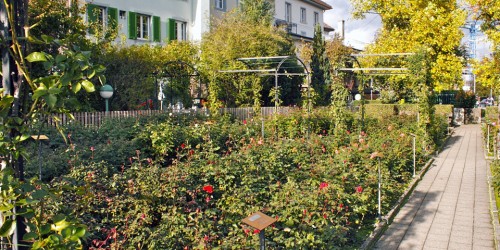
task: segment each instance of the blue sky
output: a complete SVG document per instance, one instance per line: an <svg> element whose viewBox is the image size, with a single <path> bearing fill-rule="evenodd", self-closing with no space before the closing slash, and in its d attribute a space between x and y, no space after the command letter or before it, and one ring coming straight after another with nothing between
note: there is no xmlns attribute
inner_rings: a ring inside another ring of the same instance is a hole
<svg viewBox="0 0 500 250"><path fill-rule="evenodd" d="M327 3L332 6L333 9L325 12L324 21L331 26L337 31L338 29L338 22L345 19L345 43L357 49L364 49L365 46L373 42L377 31L381 26L380 16L373 14L366 14L365 19L357 20L351 17L352 8L349 0L323 0ZM477 58L481 58L490 54L489 44L486 40L486 36L480 32L478 32L476 50ZM465 29L464 43L468 37L468 33Z"/></svg>

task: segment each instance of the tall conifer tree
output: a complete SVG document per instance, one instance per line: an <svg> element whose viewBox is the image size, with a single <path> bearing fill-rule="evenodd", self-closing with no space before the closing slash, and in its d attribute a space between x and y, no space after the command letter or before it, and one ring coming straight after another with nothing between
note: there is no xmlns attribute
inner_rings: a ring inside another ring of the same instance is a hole
<svg viewBox="0 0 500 250"><path fill-rule="evenodd" d="M322 35L321 27L318 23L315 28L315 32L312 45L313 49L313 53L311 59L311 68L312 74L311 83L314 90L316 94L316 105L325 106L331 102L329 101L331 94L331 80L330 63L325 50L325 42Z"/></svg>

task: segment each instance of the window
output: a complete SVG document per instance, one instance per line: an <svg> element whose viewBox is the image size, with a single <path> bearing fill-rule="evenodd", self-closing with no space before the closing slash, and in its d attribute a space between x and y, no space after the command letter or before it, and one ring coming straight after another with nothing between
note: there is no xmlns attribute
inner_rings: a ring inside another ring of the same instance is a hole
<svg viewBox="0 0 500 250"><path fill-rule="evenodd" d="M173 19L169 19L169 25L168 40L170 41L175 40L179 40L183 41L187 40L187 24L186 22Z"/></svg>
<svg viewBox="0 0 500 250"><path fill-rule="evenodd" d="M300 11L300 15L301 13L300 17L301 23L305 23L303 24L307 23L306 9L305 8L301 8Z"/></svg>
<svg viewBox="0 0 500 250"><path fill-rule="evenodd" d="M119 14L120 19L125 19L126 17L126 11L121 10L120 9Z"/></svg>
<svg viewBox="0 0 500 250"><path fill-rule="evenodd" d="M225 0L215 0L215 8L222 10L225 10L226 4L225 5Z"/></svg>
<svg viewBox="0 0 500 250"><path fill-rule="evenodd" d="M285 19L287 22L291 22L292 21L292 17L291 13L292 9L292 5L290 3L286 2L285 3Z"/></svg>
<svg viewBox="0 0 500 250"><path fill-rule="evenodd" d="M319 13L318 12L314 12L314 23L315 25L319 23Z"/></svg>
<svg viewBox="0 0 500 250"><path fill-rule="evenodd" d="M178 31L177 36L178 40L182 40L183 41L187 40L187 24L188 23L179 21L175 24L177 24L177 29Z"/></svg>
<svg viewBox="0 0 500 250"><path fill-rule="evenodd" d="M137 13L133 12L129 12L128 19L128 31L130 39L151 40L151 39L156 42L161 42L161 33L160 35L161 25L160 18L156 16L151 16Z"/></svg>
<svg viewBox="0 0 500 250"><path fill-rule="evenodd" d="M136 34L137 39L142 39L147 40L149 39L150 27L150 16L139 14L137 14L136 21Z"/></svg>
<svg viewBox="0 0 500 250"><path fill-rule="evenodd" d="M87 4L87 20L91 27L89 30L89 34L94 34L97 32L102 32L106 30L106 27L115 28L117 27L118 11L116 8L106 7L91 4Z"/></svg>

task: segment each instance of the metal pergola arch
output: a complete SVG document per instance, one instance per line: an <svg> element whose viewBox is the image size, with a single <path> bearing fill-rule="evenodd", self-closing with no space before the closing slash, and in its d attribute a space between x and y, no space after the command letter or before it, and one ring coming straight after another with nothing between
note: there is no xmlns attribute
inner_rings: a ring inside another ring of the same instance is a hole
<svg viewBox="0 0 500 250"><path fill-rule="evenodd" d="M202 81L201 76L198 70L192 65L188 63L181 60L176 60L172 61L167 61L160 70L153 74L156 78L156 83L159 87L161 92L162 90L161 84L157 80L160 78L178 79L185 78L189 78L189 83L191 88L191 82L194 77L196 82L197 80L197 84L196 97L192 99L195 100L194 104L200 107L203 93ZM205 84L205 89L208 93L208 88Z"/></svg>
<svg viewBox="0 0 500 250"><path fill-rule="evenodd" d="M257 57L252 57L238 58L234 60L240 62L247 67L247 69L227 70L219 70L218 73L257 73L261 76L275 76L275 88L278 89L278 76L306 76L306 85L301 86L307 88L309 95L310 81L310 73L306 65L301 59L294 55L289 55L287 56L279 56ZM300 67L282 67L287 62L295 62ZM303 69L304 72L298 73L287 72L287 69ZM278 104L278 92L276 92L275 97L275 107L277 110Z"/></svg>
<svg viewBox="0 0 500 250"><path fill-rule="evenodd" d="M350 71L348 72L361 71L361 85L363 89L363 95L361 95L362 105L362 129L364 129L364 75L390 75L407 74L408 68L363 68L357 58L358 57L373 57L380 56L378 57L387 56L410 56L416 53L380 53L376 54L350 54L349 56L355 61L359 68L338 68L337 71Z"/></svg>

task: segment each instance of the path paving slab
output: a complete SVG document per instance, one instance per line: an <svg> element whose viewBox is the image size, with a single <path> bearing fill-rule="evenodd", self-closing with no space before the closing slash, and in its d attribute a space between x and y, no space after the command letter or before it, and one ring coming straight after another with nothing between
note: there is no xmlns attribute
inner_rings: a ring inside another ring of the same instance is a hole
<svg viewBox="0 0 500 250"><path fill-rule="evenodd" d="M442 151L436 157L432 165L415 188L407 203L403 206L387 229L375 245L375 249L389 250L396 249L495 249L494 232L490 210L489 188L487 180L488 166L483 149L481 129L481 125L463 125L458 127Z"/></svg>

